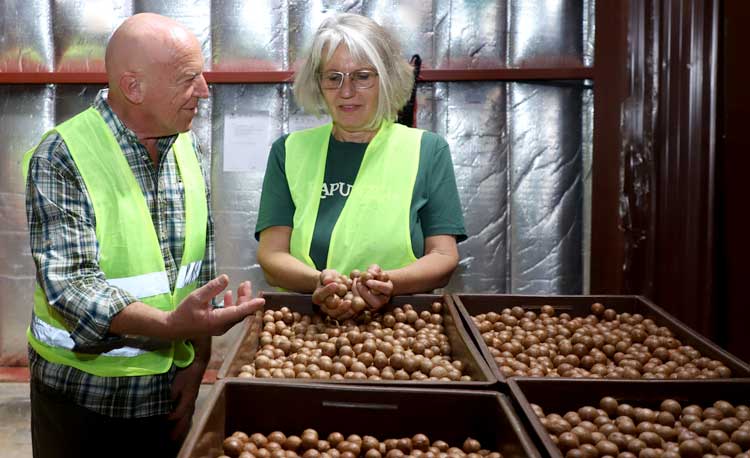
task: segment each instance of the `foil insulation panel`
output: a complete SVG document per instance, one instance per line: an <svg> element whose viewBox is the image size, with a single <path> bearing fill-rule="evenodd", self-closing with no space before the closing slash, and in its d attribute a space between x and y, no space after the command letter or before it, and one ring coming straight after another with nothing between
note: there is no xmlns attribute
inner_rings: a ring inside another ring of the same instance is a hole
<svg viewBox="0 0 750 458"><path fill-rule="evenodd" d="M0 41L0 72L38 72L51 71L54 67L54 55L51 28L51 19L50 2L46 0L4 0L0 5L0 30L2 34Z"/></svg>
<svg viewBox="0 0 750 458"><path fill-rule="evenodd" d="M0 178L0 220L2 224L0 231L0 307L0 366L24 364L27 360L25 331L28 326L33 306L32 298L35 280L35 268L30 252L25 206L25 178L22 174L22 159L25 152L35 146L43 134L55 125L54 112L55 91L53 86L29 85L0 86Z"/></svg>
<svg viewBox="0 0 750 458"><path fill-rule="evenodd" d="M583 271L582 275L583 287L581 293L590 294L591 251L592 189L593 155L594 93L591 81L585 81L585 88L582 92L581 130L582 134L582 141L581 145L583 157L583 168L582 172L583 184L583 191L584 195L582 208L583 222L582 220L583 230L582 250L583 264Z"/></svg>
<svg viewBox="0 0 750 458"><path fill-rule="evenodd" d="M204 58L204 70L210 70L211 60L211 52L212 48L211 43L211 0L182 0L178 1L166 0L133 0L133 13L149 12L160 14L174 19L182 24L189 30L194 33L201 45L202 51Z"/></svg>
<svg viewBox="0 0 750 458"><path fill-rule="evenodd" d="M103 72L105 68L104 63L106 44L113 31L122 23L124 19L134 14L131 0L103 0L94 2L86 0L57 0L52 3L52 33L54 45L55 65L55 70L63 72Z"/></svg>
<svg viewBox="0 0 750 458"><path fill-rule="evenodd" d="M582 131L581 126L582 94L579 86L510 83L507 109L510 152L510 225L510 292L525 294L541 294L551 292L562 294L580 293L582 289L583 158L581 144Z"/></svg>
<svg viewBox="0 0 750 458"><path fill-rule="evenodd" d="M195 32L201 43L207 71L295 70L315 31L323 19L342 10L369 15L397 34L406 58L419 53L425 68L452 69L593 64L594 0L563 1L413 0L271 0L262 2L194 0L179 2L163 0L80 0L30 1L8 0L0 4L0 71L103 71L104 45L114 29L130 14L149 10L173 17ZM593 95L586 83L436 82L417 85L417 125L443 135L450 143L469 239L459 245L462 262L446 290L497 293L586 293L589 255ZM267 155L271 142L284 133L329 122L300 110L293 100L289 84L213 84L210 99L201 102L193 125L211 175L219 273L229 273L234 289L240 280L252 279L256 290L269 288L257 263L254 230ZM3 173L0 284L0 362L26 358L25 332L30 314L34 269L29 253L22 180L17 172L21 155L37 141L43 132L88 106L101 85L0 85L0 159ZM234 336L230 333L215 341L218 359ZM238 128L246 141L236 142Z"/></svg>
<svg viewBox="0 0 750 458"><path fill-rule="evenodd" d="M435 67L442 69L490 68L506 67L507 8L509 3L486 0L437 0L434 24Z"/></svg>
<svg viewBox="0 0 750 458"><path fill-rule="evenodd" d="M288 43L286 2L279 0L256 2L241 0L228 0L214 3L211 10L212 34L212 68L217 71L265 71L282 70L287 67L287 53Z"/></svg>
<svg viewBox="0 0 750 458"><path fill-rule="evenodd" d="M589 0L587 1L583 1L582 14L582 24L583 40L582 55L583 64L590 67L594 65L595 24L595 8L596 4L595 0Z"/></svg>
<svg viewBox="0 0 750 458"><path fill-rule="evenodd" d="M90 107L100 89L106 87L102 85L70 84L65 85L57 85L55 89L54 110L54 115L55 123L58 124L67 120L79 113Z"/></svg>
<svg viewBox="0 0 750 458"><path fill-rule="evenodd" d="M451 291L533 294L574 294L583 292L583 235L590 223L583 215L586 185L590 183L591 148L582 147L583 138L590 140L591 118L582 116L594 108L590 90L578 84L555 85L489 82L485 83L438 83L431 85L420 85L418 103L418 127L434 131L444 136L450 144L468 237L459 247L461 262L447 289Z"/></svg>
<svg viewBox="0 0 750 458"><path fill-rule="evenodd" d="M457 185L463 209L468 239L459 245L461 259L458 269L446 289L451 291L480 292L506 291L508 286L508 214L507 183L508 149L505 107L506 84L497 82L483 83L437 83L420 87L420 98L418 102L418 127L438 133L447 140L451 149Z"/></svg>
<svg viewBox="0 0 750 458"><path fill-rule="evenodd" d="M508 28L507 63L508 67L549 67L557 65L582 65L582 56L584 29L581 21L582 15L583 1L558 0L509 0L508 5Z"/></svg>

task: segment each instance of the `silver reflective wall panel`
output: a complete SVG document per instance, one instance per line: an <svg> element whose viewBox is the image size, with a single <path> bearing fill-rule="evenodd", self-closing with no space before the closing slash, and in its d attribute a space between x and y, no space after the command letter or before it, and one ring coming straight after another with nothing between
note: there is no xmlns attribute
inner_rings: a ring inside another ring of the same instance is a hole
<svg viewBox="0 0 750 458"><path fill-rule="evenodd" d="M203 157L203 164L206 171L210 176L212 149L212 124L211 126L213 104L210 98L199 101L198 109L198 113L193 120L192 129L197 138ZM209 86L213 94L213 86Z"/></svg>
<svg viewBox="0 0 750 458"><path fill-rule="evenodd" d="M583 43L583 64L586 66L594 66L595 24L595 0L590 0L588 1L584 1L582 19Z"/></svg>
<svg viewBox="0 0 750 458"><path fill-rule="evenodd" d="M499 83L440 83L420 86L418 102L418 126L442 134L451 146L457 183L463 207L468 239L459 245L461 262L447 289L453 291L529 294L574 294L583 292L585 235L590 233L590 219L585 218L584 210L591 209L583 202L587 195L590 200L591 132L593 103L590 90L577 83L541 84Z"/></svg>
<svg viewBox="0 0 750 458"><path fill-rule="evenodd" d="M212 28L212 69L219 71L268 71L285 69L287 65L287 13L282 0L274 0L266 1L227 0L213 3L211 14Z"/></svg>
<svg viewBox="0 0 750 458"><path fill-rule="evenodd" d="M485 68L505 67L506 53L506 3L489 0L435 0L436 10L434 23L435 33L435 52L436 67L446 69Z"/></svg>
<svg viewBox="0 0 750 458"><path fill-rule="evenodd" d="M583 285L582 294L590 294L591 239L592 192L593 148L593 136L594 102L593 85L591 81L585 81L587 87L582 94L582 114L581 121L583 161L583 167L582 174L584 182L584 194L582 211L583 217L583 248L582 252L583 260Z"/></svg>
<svg viewBox="0 0 750 458"><path fill-rule="evenodd" d="M25 208L25 179L22 175L21 161L24 153L35 146L43 133L54 126L54 90L52 86L34 85L0 86L0 189L0 294L0 366L23 364L26 360L26 340L25 331L28 326L33 304L32 299L35 274L34 264L30 254Z"/></svg>
<svg viewBox="0 0 750 458"><path fill-rule="evenodd" d="M46 0L5 0L0 3L0 30L2 34L0 41L0 72L26 72L51 71L54 67L53 44L52 46L50 2Z"/></svg>
<svg viewBox="0 0 750 458"><path fill-rule="evenodd" d="M178 1L168 0L133 0L133 13L150 12L167 16L174 19L182 24L195 34L201 44L202 52L204 59L204 70L210 70L211 60L211 0L182 0Z"/></svg>
<svg viewBox="0 0 750 458"><path fill-rule="evenodd" d="M508 228L507 175L508 152L505 111L505 84L496 82L483 83L436 83L430 95L426 87L420 88L418 127L436 132L447 140L451 149L458 188L463 208L468 239L459 245L461 257L459 267L447 289L454 291L479 292L506 291L508 275L506 259L508 255L507 232ZM422 113L432 110L431 120Z"/></svg>
<svg viewBox="0 0 750 458"><path fill-rule="evenodd" d="M510 0L508 15L508 67L529 66L580 65L582 61L582 55L584 28L582 24L583 0Z"/></svg>
<svg viewBox="0 0 750 458"><path fill-rule="evenodd" d="M583 166L581 111L582 97L580 85L568 85L510 83L507 109L510 150L510 180L509 184L510 208L511 279L510 292L526 294L556 293L561 294L580 293L582 288Z"/></svg>
<svg viewBox="0 0 750 458"><path fill-rule="evenodd" d="M330 118L326 115L314 115L306 112L300 107L296 103L292 94L292 90L291 85L284 85L284 96L286 113L285 117L286 122L283 127L285 132L292 132L313 127L317 127L330 122Z"/></svg>
<svg viewBox="0 0 750 458"><path fill-rule="evenodd" d="M132 4L131 0L53 0L52 5L52 31L54 39L55 55L55 67L56 71L81 72L99 72L104 71L104 59L106 44L113 31L121 24L123 20L133 14Z"/></svg>
<svg viewBox="0 0 750 458"><path fill-rule="evenodd" d="M100 89L106 87L102 85L89 85L67 84L56 86L55 97L54 101L55 105L54 119L56 124L63 122L90 107Z"/></svg>

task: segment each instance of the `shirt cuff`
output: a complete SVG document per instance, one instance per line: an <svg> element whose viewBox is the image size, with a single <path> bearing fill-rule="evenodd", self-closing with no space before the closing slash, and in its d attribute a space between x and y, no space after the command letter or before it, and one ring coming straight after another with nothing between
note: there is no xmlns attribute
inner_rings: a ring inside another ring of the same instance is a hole
<svg viewBox="0 0 750 458"><path fill-rule="evenodd" d="M81 315L78 321L71 331L71 337L76 347L85 347L99 344L104 340L113 337L109 332L112 319L121 311L130 304L138 301L138 299L125 291L115 287L109 287L99 293L89 300L89 305Z"/></svg>

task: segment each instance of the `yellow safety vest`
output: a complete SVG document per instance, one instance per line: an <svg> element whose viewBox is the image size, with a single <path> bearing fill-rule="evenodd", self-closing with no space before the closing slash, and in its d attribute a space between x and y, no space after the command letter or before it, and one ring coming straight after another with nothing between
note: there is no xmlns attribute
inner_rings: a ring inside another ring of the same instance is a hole
<svg viewBox="0 0 750 458"><path fill-rule="evenodd" d="M196 286L205 252L207 217L205 182L189 134L180 134L172 146L184 186L186 223L184 252L174 291L170 291L169 282L158 239L145 198L119 145L101 115L92 107L45 134L56 131L65 142L85 184L95 212L97 241L99 246L99 265L109 283L129 292L140 301L161 310L172 311ZM36 284L32 322L26 334L33 349L48 361L71 366L94 375L106 377L151 375L167 372L173 363L179 367L185 367L193 361L194 350L190 341L160 342L132 339L130 345L95 353L76 352L68 329L59 314L50 304L42 288ZM26 172L35 147L24 155L24 171Z"/></svg>
<svg viewBox="0 0 750 458"><path fill-rule="evenodd" d="M414 186L418 170L422 131L390 122L384 122L376 135L368 145L350 194L332 231L326 266L345 274L355 269L363 270L373 263L379 264L384 270L398 269L415 261L410 232L410 210ZM289 253L312 267L316 267L309 254L319 206L329 142L332 127L330 123L323 126L292 133L285 140L285 172L295 207Z"/></svg>

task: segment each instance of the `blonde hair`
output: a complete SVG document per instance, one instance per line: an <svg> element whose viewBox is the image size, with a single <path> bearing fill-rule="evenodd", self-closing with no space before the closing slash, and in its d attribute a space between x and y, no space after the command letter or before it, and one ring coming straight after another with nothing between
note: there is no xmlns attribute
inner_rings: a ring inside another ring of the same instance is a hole
<svg viewBox="0 0 750 458"><path fill-rule="evenodd" d="M399 110L408 102L414 83L412 67L401 54L400 46L384 28L371 19L360 15L347 13L336 15L325 20L316 31L305 61L295 77L293 92L297 102L306 112L317 115L328 113L327 107L319 82L320 71L341 44L345 46L356 61L370 63L378 73L379 94L377 109L374 117L366 127L368 129L377 129L384 120L395 121Z"/></svg>

